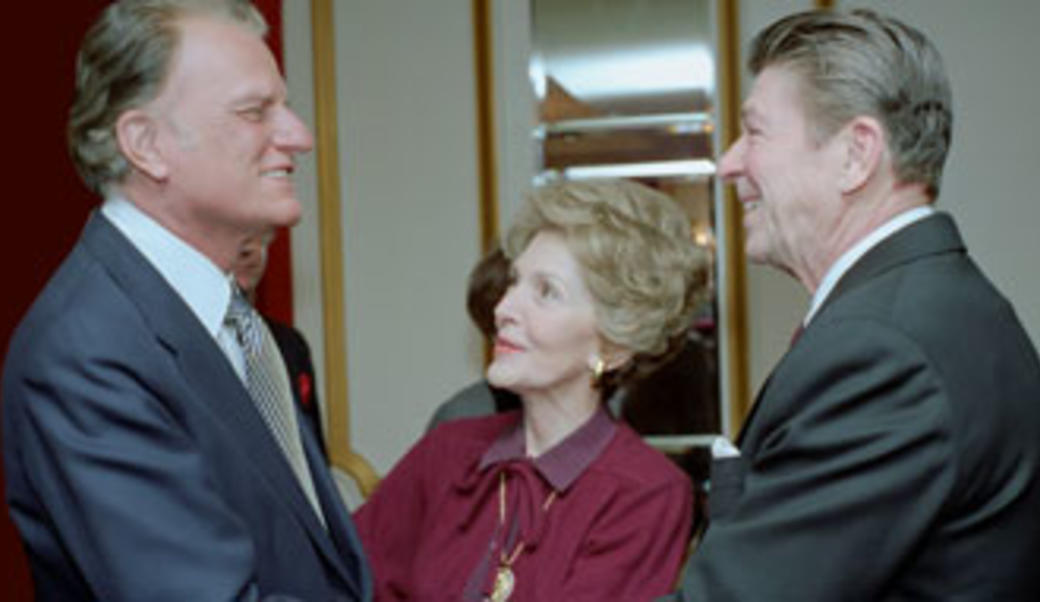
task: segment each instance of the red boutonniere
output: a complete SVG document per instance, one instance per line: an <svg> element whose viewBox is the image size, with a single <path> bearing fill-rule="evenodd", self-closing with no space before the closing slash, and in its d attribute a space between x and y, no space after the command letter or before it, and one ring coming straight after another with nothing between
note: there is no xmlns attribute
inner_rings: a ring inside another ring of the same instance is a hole
<svg viewBox="0 0 1040 602"><path fill-rule="evenodd" d="M303 408L308 410L311 408L313 400L312 398L313 388L312 380L309 374L302 373L298 375L297 384L301 404Z"/></svg>

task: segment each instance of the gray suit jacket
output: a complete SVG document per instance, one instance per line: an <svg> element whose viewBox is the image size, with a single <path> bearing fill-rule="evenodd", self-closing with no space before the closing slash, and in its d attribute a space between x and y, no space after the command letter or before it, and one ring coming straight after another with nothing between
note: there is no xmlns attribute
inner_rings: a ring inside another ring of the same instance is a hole
<svg viewBox="0 0 1040 602"><path fill-rule="evenodd" d="M1032 601L1040 599L1040 425L1040 366L1034 349L1009 304L970 260L951 217L939 213L897 233L866 254L847 274L763 387L739 443L741 457L717 468L713 481L711 526L687 569L677 600L778 602L891 601Z"/></svg>
<svg viewBox="0 0 1040 602"><path fill-rule="evenodd" d="M300 431L328 528L319 523L288 465L226 357L178 295L136 249L101 215L92 216L78 244L45 288L17 330L8 353L3 380L3 443L7 503L25 544L39 600L171 601L200 600L370 600L372 582L348 513L342 504L312 434Z"/></svg>
<svg viewBox="0 0 1040 602"><path fill-rule="evenodd" d="M519 409L521 405L519 397L508 391L491 387L486 380L481 379L467 386L454 394L436 409L427 426L427 432L442 423L460 419L491 415L495 413Z"/></svg>

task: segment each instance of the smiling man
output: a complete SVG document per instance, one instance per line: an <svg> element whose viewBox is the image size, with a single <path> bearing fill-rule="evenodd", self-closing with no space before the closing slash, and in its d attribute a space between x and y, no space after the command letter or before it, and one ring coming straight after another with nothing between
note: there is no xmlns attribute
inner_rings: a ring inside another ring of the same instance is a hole
<svg viewBox="0 0 1040 602"><path fill-rule="evenodd" d="M121 0L110 5L87 33L77 60L76 94L68 127L69 148L84 182L104 198L75 247L22 321L7 356L3 384L3 438L7 501L28 553L39 600L172 601L199 600L369 600L372 583L351 520L335 489L316 441L295 411L285 370L270 334L234 285L232 269L245 242L273 228L295 224L301 212L291 179L295 155L311 149L310 131L287 106L285 84L262 37L266 27L257 10L246 0Z"/></svg>
<svg viewBox="0 0 1040 602"><path fill-rule="evenodd" d="M688 567L677 600L771 602L1036 600L1040 589L1040 575L1034 568L1040 549L1040 371L1035 351L1011 307L972 261L951 217L934 209L952 129L951 89L939 53L920 31L875 13L817 11L785 17L759 34L751 46L750 67L756 78L742 111L744 132L719 162L720 175L735 187L744 211L747 256L793 275L813 296L800 334L764 386L738 440L739 455L715 460L710 528Z"/></svg>

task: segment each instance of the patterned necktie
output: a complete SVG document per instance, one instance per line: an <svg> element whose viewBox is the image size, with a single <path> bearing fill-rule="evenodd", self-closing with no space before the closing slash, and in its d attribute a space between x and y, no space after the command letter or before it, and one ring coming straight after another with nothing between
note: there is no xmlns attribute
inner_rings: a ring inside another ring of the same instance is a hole
<svg viewBox="0 0 1040 602"><path fill-rule="evenodd" d="M291 467L302 489L315 511L320 522L324 525L324 519L304 453L286 367L271 333L259 315L236 287L224 323L232 329L243 352L245 363L246 387L267 427L278 444Z"/></svg>

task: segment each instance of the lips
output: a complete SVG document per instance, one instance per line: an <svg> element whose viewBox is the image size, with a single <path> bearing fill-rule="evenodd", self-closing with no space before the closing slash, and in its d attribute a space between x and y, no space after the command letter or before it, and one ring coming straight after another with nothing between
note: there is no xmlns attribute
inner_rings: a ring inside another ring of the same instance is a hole
<svg viewBox="0 0 1040 602"><path fill-rule="evenodd" d="M737 196L741 205L745 211L750 211L758 208L761 202L761 198L757 192L750 186L740 186L738 185L736 190Z"/></svg>
<svg viewBox="0 0 1040 602"><path fill-rule="evenodd" d="M521 346L503 337L496 337L494 347L494 353L497 355L507 353L514 353L524 350Z"/></svg>
<svg viewBox="0 0 1040 602"><path fill-rule="evenodd" d="M294 169L292 165L280 166L263 170L260 174L264 177L281 178L287 178L291 176Z"/></svg>

